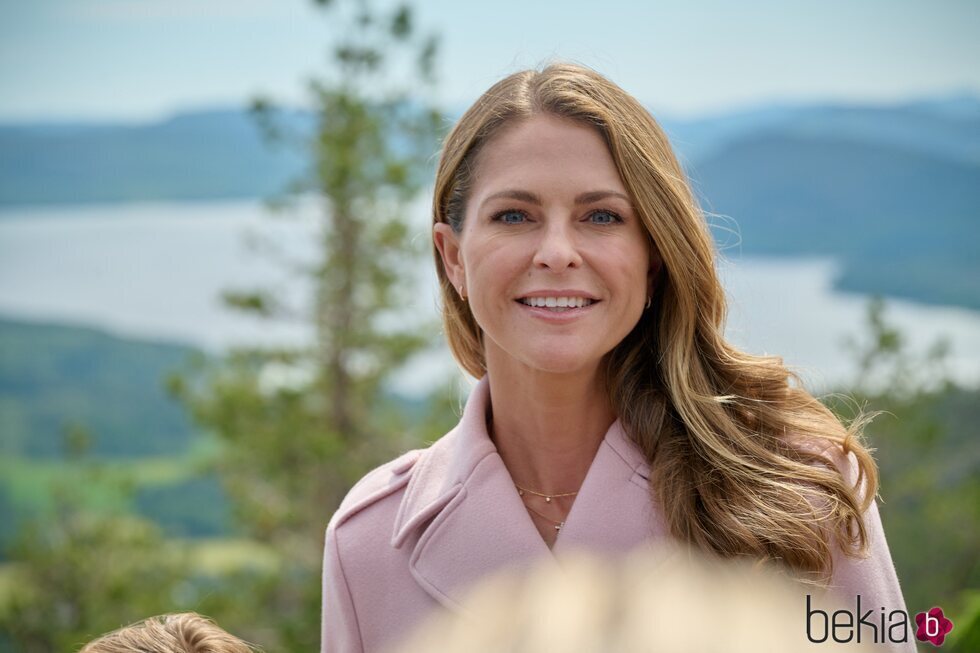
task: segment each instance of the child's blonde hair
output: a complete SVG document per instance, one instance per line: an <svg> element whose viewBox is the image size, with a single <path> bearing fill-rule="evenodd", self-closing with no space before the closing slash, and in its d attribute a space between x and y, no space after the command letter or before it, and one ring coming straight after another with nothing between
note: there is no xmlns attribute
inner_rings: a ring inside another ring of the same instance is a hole
<svg viewBox="0 0 980 653"><path fill-rule="evenodd" d="M84 646L79 653L256 653L257 649L225 631L210 619L195 613L189 612L155 616L106 634Z"/></svg>

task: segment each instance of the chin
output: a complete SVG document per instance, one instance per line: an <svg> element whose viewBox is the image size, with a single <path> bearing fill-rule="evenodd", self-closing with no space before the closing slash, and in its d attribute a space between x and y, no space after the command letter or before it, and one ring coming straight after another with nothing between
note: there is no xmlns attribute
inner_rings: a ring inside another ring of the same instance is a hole
<svg viewBox="0 0 980 653"><path fill-rule="evenodd" d="M543 348L523 357L525 364L535 369L552 374L572 374L593 369L599 364L601 358L588 356L583 348L575 351L569 351L567 347L562 347L557 351L553 349Z"/></svg>

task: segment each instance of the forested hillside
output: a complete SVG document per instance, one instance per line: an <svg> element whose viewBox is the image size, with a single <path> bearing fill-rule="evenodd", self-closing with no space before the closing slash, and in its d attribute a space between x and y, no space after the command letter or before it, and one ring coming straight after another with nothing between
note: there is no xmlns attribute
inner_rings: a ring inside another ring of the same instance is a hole
<svg viewBox="0 0 980 653"><path fill-rule="evenodd" d="M65 452L66 438L74 428L77 438L82 428L86 433L84 447L89 454L100 457L123 458L157 455L180 455L188 450L193 428L184 411L165 391L163 380L167 373L177 369L195 351L183 345L147 342L116 337L94 329L0 319L0 454L36 458L61 458Z"/></svg>

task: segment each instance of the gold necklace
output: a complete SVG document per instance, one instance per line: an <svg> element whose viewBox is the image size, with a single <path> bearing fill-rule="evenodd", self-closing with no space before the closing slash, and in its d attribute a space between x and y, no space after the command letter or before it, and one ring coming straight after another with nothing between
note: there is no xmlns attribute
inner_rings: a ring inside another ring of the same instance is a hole
<svg viewBox="0 0 980 653"><path fill-rule="evenodd" d="M541 513L536 510L525 504L525 507L532 512L552 524L557 534L561 532L560 531L565 524L564 520L557 522L551 518Z"/></svg>
<svg viewBox="0 0 980 653"><path fill-rule="evenodd" d="M515 486L518 490L519 495L523 497L525 493L526 493L545 498L546 503L550 503L552 499L562 497L573 496L577 495L578 491L565 493L547 494L542 493L522 487L515 483Z"/></svg>
<svg viewBox="0 0 980 653"><path fill-rule="evenodd" d="M572 492L553 494L546 494L522 487L514 482L515 486L518 490L520 496L523 497L526 493L541 497L545 499L546 503L551 503L552 499L561 497L574 496L579 492ZM486 418L487 431L491 441L494 441L492 428L493 422L492 410L488 411Z"/></svg>
<svg viewBox="0 0 980 653"><path fill-rule="evenodd" d="M522 487L515 483L519 496L523 499L526 493L536 496L543 497L547 503L551 503L552 499L560 497L574 496L578 494L578 491L565 493L549 494L542 493ZM527 509L552 524L556 532L559 533L565 524L565 520L557 521L546 515L536 510L524 501L524 504Z"/></svg>
<svg viewBox="0 0 980 653"><path fill-rule="evenodd" d="M518 491L519 496L523 498L527 494L541 497L545 499L546 503L551 503L552 499L577 495L578 491L565 493L551 494L542 493L519 486L515 482L514 484ZM559 522L541 513L525 503L525 507L533 513L552 524L556 532L559 533L565 524L564 520ZM487 419L487 428L491 441L493 441L492 428L492 412L488 412Z"/></svg>

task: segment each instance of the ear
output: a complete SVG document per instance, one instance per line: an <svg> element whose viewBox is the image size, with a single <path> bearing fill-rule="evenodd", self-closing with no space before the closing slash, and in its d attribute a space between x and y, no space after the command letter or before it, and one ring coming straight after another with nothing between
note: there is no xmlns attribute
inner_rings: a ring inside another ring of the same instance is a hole
<svg viewBox="0 0 980 653"><path fill-rule="evenodd" d="M663 265L663 262L657 250L653 248L650 255L650 266L648 272L648 284L647 295L651 296L656 286L656 284L660 276Z"/></svg>
<svg viewBox="0 0 980 653"><path fill-rule="evenodd" d="M435 246L441 257L445 271L450 281L456 288L458 293L465 283L465 274L458 235L453 230L449 224L440 222L433 225L433 238Z"/></svg>

